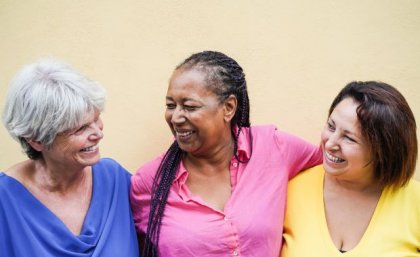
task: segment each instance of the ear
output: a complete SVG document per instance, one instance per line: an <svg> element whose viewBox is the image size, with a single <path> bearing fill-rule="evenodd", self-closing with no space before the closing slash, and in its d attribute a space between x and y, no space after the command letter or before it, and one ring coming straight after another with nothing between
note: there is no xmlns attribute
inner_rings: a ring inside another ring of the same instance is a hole
<svg viewBox="0 0 420 257"><path fill-rule="evenodd" d="M230 122L233 118L236 112L237 108L237 100L236 96L232 95L230 95L224 102L224 118L225 122Z"/></svg>
<svg viewBox="0 0 420 257"><path fill-rule="evenodd" d="M35 150L40 152L44 149L44 145L41 142L32 140L26 139L26 142Z"/></svg>

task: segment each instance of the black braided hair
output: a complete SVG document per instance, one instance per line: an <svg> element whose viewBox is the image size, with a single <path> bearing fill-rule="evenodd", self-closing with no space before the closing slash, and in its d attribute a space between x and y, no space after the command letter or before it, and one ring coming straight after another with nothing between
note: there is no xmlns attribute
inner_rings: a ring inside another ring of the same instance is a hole
<svg viewBox="0 0 420 257"><path fill-rule="evenodd" d="M221 102L233 95L237 98L238 106L234 116L231 121L231 133L234 140L234 156L240 162L246 162L249 160L242 160L238 155L238 137L243 127L250 128L250 107L245 76L242 69L236 61L222 53L214 51L203 51L192 55L176 67L176 70L190 70L195 69L204 73L207 86L216 94ZM176 141L175 141L168 150L161 162L154 180L152 188L150 211L142 256L158 256L158 247L161 224L169 192L184 153ZM251 155L252 153L252 135L250 129L249 134L251 145Z"/></svg>

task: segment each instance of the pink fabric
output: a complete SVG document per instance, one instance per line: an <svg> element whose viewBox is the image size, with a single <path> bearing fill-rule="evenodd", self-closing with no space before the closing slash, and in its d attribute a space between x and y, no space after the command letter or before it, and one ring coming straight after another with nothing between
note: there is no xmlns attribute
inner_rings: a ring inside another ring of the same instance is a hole
<svg viewBox="0 0 420 257"><path fill-rule="evenodd" d="M238 163L236 159L232 158L230 171L231 175L232 193L223 211L216 210L210 207L199 197L191 194L186 184L188 173L181 161L176 178L171 188L162 224L158 250L161 257L218 256L233 256L262 257L279 256L282 243L282 232L288 179L296 175L298 171L322 163L322 154L320 148L291 135L279 131L273 126L252 126L253 147L251 156L248 138L249 129L245 129L241 134L238 141L239 154L249 159L248 163ZM141 233L145 233L149 212L150 196L153 179L162 157L162 155L140 168L132 178L131 200L136 227Z"/></svg>

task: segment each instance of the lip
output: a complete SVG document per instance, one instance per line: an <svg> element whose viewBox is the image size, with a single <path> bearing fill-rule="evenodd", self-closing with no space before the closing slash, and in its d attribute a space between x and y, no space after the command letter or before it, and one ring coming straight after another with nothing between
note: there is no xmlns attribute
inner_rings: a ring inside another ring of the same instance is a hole
<svg viewBox="0 0 420 257"><path fill-rule="evenodd" d="M80 150L80 152L85 153L89 153L98 152L99 150L99 148L97 144L93 145L92 145L88 147L86 147ZM89 150L84 150L87 149Z"/></svg>
<svg viewBox="0 0 420 257"><path fill-rule="evenodd" d="M324 163L326 163L330 166L339 166L343 165L346 161L343 159L334 155L327 151L324 151Z"/></svg>
<svg viewBox="0 0 420 257"><path fill-rule="evenodd" d="M185 142L189 140L196 132L195 130L189 129L174 128L174 133L177 140L181 142Z"/></svg>

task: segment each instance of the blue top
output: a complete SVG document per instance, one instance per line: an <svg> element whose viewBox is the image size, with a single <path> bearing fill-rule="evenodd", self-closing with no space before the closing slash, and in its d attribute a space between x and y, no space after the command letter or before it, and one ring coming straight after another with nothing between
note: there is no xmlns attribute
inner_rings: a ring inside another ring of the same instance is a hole
<svg viewBox="0 0 420 257"><path fill-rule="evenodd" d="M130 175L125 169L112 159L102 159L92 168L93 183L92 196L90 206L86 215L80 235L74 235L61 220L27 190L19 181L0 171L0 257L32 257L36 256L51 257L138 257L137 239L129 203Z"/></svg>

